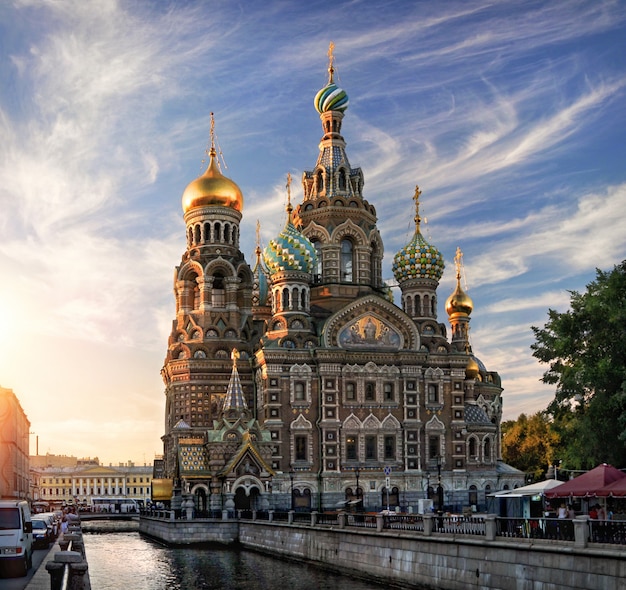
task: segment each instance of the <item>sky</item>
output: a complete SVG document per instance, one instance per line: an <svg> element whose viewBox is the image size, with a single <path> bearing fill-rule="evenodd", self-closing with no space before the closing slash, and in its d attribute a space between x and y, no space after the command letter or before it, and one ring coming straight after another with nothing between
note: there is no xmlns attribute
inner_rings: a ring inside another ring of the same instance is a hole
<svg viewBox="0 0 626 590"><path fill-rule="evenodd" d="M103 464L131 461L148 464L162 451L165 399L161 372L174 313L173 277L186 245L181 199L185 187L205 170L211 115L214 111L216 140L223 156L223 173L236 182L245 196L240 245L249 263L254 261L256 221L260 221L263 246L285 225L286 173L296 179L315 166L322 129L312 99L328 80L328 43L335 43L335 80L351 97L342 128L351 165L364 169L364 197L376 207L385 248L383 276L390 280L393 255L413 237L414 185L421 186L422 233L444 256L447 267L439 287L439 320L448 324L444 305L455 284L454 257L457 245L464 254L464 286L473 300L471 339L476 356L503 379L504 420L545 409L555 391L539 381L546 368L531 357L532 327L546 325L548 309L568 310L571 291L584 291L599 269L609 271L626 257L626 1L616 0L385 0L236 1L8 0L0 3L0 386L14 390L31 423L30 453L99 457ZM292 186L292 201L299 202L303 192L298 180Z"/></svg>

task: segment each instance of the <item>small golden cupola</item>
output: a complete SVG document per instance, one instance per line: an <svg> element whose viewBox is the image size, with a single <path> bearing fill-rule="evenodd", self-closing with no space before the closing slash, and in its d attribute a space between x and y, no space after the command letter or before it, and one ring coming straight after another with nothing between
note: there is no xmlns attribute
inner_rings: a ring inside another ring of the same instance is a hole
<svg viewBox="0 0 626 590"><path fill-rule="evenodd" d="M473 301L465 292L461 286L461 276L462 254L461 250L457 247L455 258L456 274L457 283L455 290L448 298L445 305L445 308L448 315L452 330L452 336L451 343L454 349L461 352L470 350L469 337L469 329L470 315L473 310Z"/></svg>
<svg viewBox="0 0 626 590"><path fill-rule="evenodd" d="M457 247L455 258L456 274L457 284L454 292L450 295L446 301L445 308L448 315L450 317L457 314L463 314L469 316L473 310L473 301L465 292L461 286L461 269L462 253L459 247Z"/></svg>
<svg viewBox="0 0 626 590"><path fill-rule="evenodd" d="M211 147L209 153L209 164L204 174L190 183L184 191L182 199L182 207L185 214L191 210L202 207L227 207L242 213L243 207L243 195L237 184L222 174L219 168L215 145L214 124L213 113L211 113Z"/></svg>

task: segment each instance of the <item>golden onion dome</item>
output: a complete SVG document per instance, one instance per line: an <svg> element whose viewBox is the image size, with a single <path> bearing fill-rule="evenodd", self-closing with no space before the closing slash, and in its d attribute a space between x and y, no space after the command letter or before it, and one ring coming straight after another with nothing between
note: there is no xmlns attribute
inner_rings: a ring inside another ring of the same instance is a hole
<svg viewBox="0 0 626 590"><path fill-rule="evenodd" d="M457 286L454 292L450 295L446 301L445 307L446 311L449 316L455 313L463 313L467 315L470 315L473 309L473 301L463 290L460 285L460 281L457 281Z"/></svg>
<svg viewBox="0 0 626 590"><path fill-rule="evenodd" d="M194 208L214 206L227 207L242 212L243 208L243 195L237 184L223 175L219 169L214 148L212 148L210 154L210 162L204 174L190 183L184 191L182 199L182 206L184 214Z"/></svg>
<svg viewBox="0 0 626 590"><path fill-rule="evenodd" d="M470 356L466 365L465 374L467 379L475 379L479 376L480 372L480 368L477 362L473 356Z"/></svg>

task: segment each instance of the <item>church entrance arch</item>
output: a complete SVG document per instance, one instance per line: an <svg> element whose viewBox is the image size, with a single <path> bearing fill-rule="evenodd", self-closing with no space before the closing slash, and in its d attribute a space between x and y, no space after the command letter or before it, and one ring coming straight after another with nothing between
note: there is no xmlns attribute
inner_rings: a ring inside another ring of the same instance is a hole
<svg viewBox="0 0 626 590"><path fill-rule="evenodd" d="M206 489L202 485L193 490L194 497L193 495L195 511L196 516L201 518L208 516L208 506Z"/></svg>
<svg viewBox="0 0 626 590"><path fill-rule="evenodd" d="M241 479L233 485L235 508L235 510L258 510L260 507L259 497L261 493L262 485L256 478L246 477Z"/></svg>

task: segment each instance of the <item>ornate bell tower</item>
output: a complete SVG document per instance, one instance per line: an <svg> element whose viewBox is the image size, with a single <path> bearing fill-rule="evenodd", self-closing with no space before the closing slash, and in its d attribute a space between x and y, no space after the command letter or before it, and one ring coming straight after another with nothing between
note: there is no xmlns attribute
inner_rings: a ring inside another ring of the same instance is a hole
<svg viewBox="0 0 626 590"><path fill-rule="evenodd" d="M173 322L164 366L161 372L165 384L166 418L164 441L166 472L170 476L175 470L173 428L182 420L191 429L190 435L197 431L200 437L217 417L227 390L231 372L230 357L232 348L239 349L242 359L250 358L250 346L253 275L239 247L239 228L243 207L243 196L237 184L222 174L217 160L213 118L211 114L211 143L208 166L204 174L189 184L182 197L187 246L174 275L174 290L176 305L176 317ZM252 378L248 363L242 363L241 376L243 394L253 399Z"/></svg>

